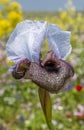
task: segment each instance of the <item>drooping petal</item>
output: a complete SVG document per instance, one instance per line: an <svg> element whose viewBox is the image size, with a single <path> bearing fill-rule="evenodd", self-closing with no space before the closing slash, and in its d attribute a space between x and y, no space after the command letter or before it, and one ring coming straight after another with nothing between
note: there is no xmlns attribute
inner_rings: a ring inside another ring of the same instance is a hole
<svg viewBox="0 0 84 130"><path fill-rule="evenodd" d="M12 61L16 63L19 62L19 61L24 59L27 58L31 61L39 62L40 51L42 43L44 39L45 33L46 33L47 23L44 21L34 21L26 20L22 22L17 25L14 31L11 35L9 39L6 47L7 53L8 58Z"/></svg>
<svg viewBox="0 0 84 130"><path fill-rule="evenodd" d="M58 58L64 59L68 58L67 57L70 53L72 48L70 42L70 34L72 34L68 31L63 31L57 26L53 24L49 24L47 30L46 36L50 47L54 52Z"/></svg>

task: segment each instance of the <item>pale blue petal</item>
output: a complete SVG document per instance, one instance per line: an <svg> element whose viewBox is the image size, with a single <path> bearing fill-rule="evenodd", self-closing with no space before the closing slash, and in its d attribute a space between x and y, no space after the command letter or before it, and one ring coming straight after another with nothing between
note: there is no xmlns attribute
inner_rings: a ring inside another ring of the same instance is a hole
<svg viewBox="0 0 84 130"><path fill-rule="evenodd" d="M64 59L68 58L67 57L70 53L72 48L70 42L70 34L72 34L68 31L63 31L57 26L53 24L49 24L48 26L46 35L50 48L54 51L58 58Z"/></svg>
<svg viewBox="0 0 84 130"><path fill-rule="evenodd" d="M40 51L42 43L44 39L45 33L46 33L47 23L44 21L34 21L26 20L22 22L17 25L14 31L11 35L8 41L6 46L7 54L7 55L10 60L15 62L16 63L21 60L25 58L27 58L31 61L39 62Z"/></svg>

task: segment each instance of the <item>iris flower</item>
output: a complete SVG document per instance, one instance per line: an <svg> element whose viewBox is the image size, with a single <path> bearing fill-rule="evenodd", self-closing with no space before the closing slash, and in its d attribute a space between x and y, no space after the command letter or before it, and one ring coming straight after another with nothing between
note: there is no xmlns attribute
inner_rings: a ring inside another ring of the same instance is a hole
<svg viewBox="0 0 84 130"><path fill-rule="evenodd" d="M58 91L61 87L62 88L67 80L68 79L72 76L73 76L73 69L71 65L65 61L65 60L70 53L72 48L70 42L70 37L71 33L68 31L62 31L58 26L54 24L48 23L45 21L37 21L25 20L17 25L14 31L11 35L6 46L7 54L7 55L11 62L14 62L15 65L12 68L12 72L13 76L17 79L24 77L26 72L28 71L31 80L41 87L53 93ZM41 62L40 56L40 52L42 45L43 42L46 37L47 40L51 50L48 52L44 60L42 61ZM19 74L19 78L18 76Z"/></svg>
<svg viewBox="0 0 84 130"><path fill-rule="evenodd" d="M62 31L59 27L53 24L49 23L48 23L45 21L33 21L27 20L22 22L17 25L14 31L11 35L9 39L6 47L7 53L7 55L10 61L15 64L11 67L12 73L12 74L15 79L26 78L28 79L29 78L35 83L39 86L39 91L38 91L41 104L49 129L50 130L54 129L53 128L52 123L52 107L51 100L49 92L54 93L56 93L63 89L67 80L71 77L72 77L74 73L73 68L69 63L65 61L65 60L70 53L72 48L71 49L70 38L70 32L66 31ZM46 56L42 61L40 52L44 38L46 38L50 47L51 50L47 52Z"/></svg>

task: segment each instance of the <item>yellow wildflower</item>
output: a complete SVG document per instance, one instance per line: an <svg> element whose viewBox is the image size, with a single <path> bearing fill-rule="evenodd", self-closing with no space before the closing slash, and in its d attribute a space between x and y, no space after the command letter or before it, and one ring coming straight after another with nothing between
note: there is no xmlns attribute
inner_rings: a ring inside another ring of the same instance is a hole
<svg viewBox="0 0 84 130"><path fill-rule="evenodd" d="M16 2L12 2L11 5L13 9L20 9L22 7Z"/></svg>
<svg viewBox="0 0 84 130"><path fill-rule="evenodd" d="M4 30L0 29L0 38L2 38L4 34Z"/></svg>
<svg viewBox="0 0 84 130"><path fill-rule="evenodd" d="M9 11L8 18L13 21L15 20L19 21L22 20L22 17L20 13L13 11L11 11L10 13Z"/></svg>
<svg viewBox="0 0 84 130"><path fill-rule="evenodd" d="M8 65L10 67L14 65L16 64L12 61L11 62L9 58L6 58L6 62Z"/></svg>
<svg viewBox="0 0 84 130"><path fill-rule="evenodd" d="M9 0L0 0L0 4L6 4L11 1Z"/></svg>
<svg viewBox="0 0 84 130"><path fill-rule="evenodd" d="M68 17L67 12L63 11L65 12L61 12L61 19L63 20L67 19L67 15Z"/></svg>
<svg viewBox="0 0 84 130"><path fill-rule="evenodd" d="M0 17L2 17L2 12L0 10Z"/></svg>
<svg viewBox="0 0 84 130"><path fill-rule="evenodd" d="M0 20L0 38L1 38L6 35L8 35L9 31L10 33L11 27L10 22L8 20L4 19Z"/></svg>
<svg viewBox="0 0 84 130"><path fill-rule="evenodd" d="M8 20L4 19L0 20L0 28L2 28L4 30L9 28L10 26L10 22Z"/></svg>

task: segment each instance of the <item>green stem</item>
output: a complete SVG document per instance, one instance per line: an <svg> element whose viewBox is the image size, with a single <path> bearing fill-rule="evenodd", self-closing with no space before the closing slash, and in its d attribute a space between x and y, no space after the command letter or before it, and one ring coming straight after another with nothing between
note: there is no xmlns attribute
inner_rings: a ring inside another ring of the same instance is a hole
<svg viewBox="0 0 84 130"><path fill-rule="evenodd" d="M44 89L40 88L39 87L38 93L39 91L40 104L41 102L42 109L44 113L45 117L49 130L53 130L52 121L52 105L50 96L49 92Z"/></svg>

